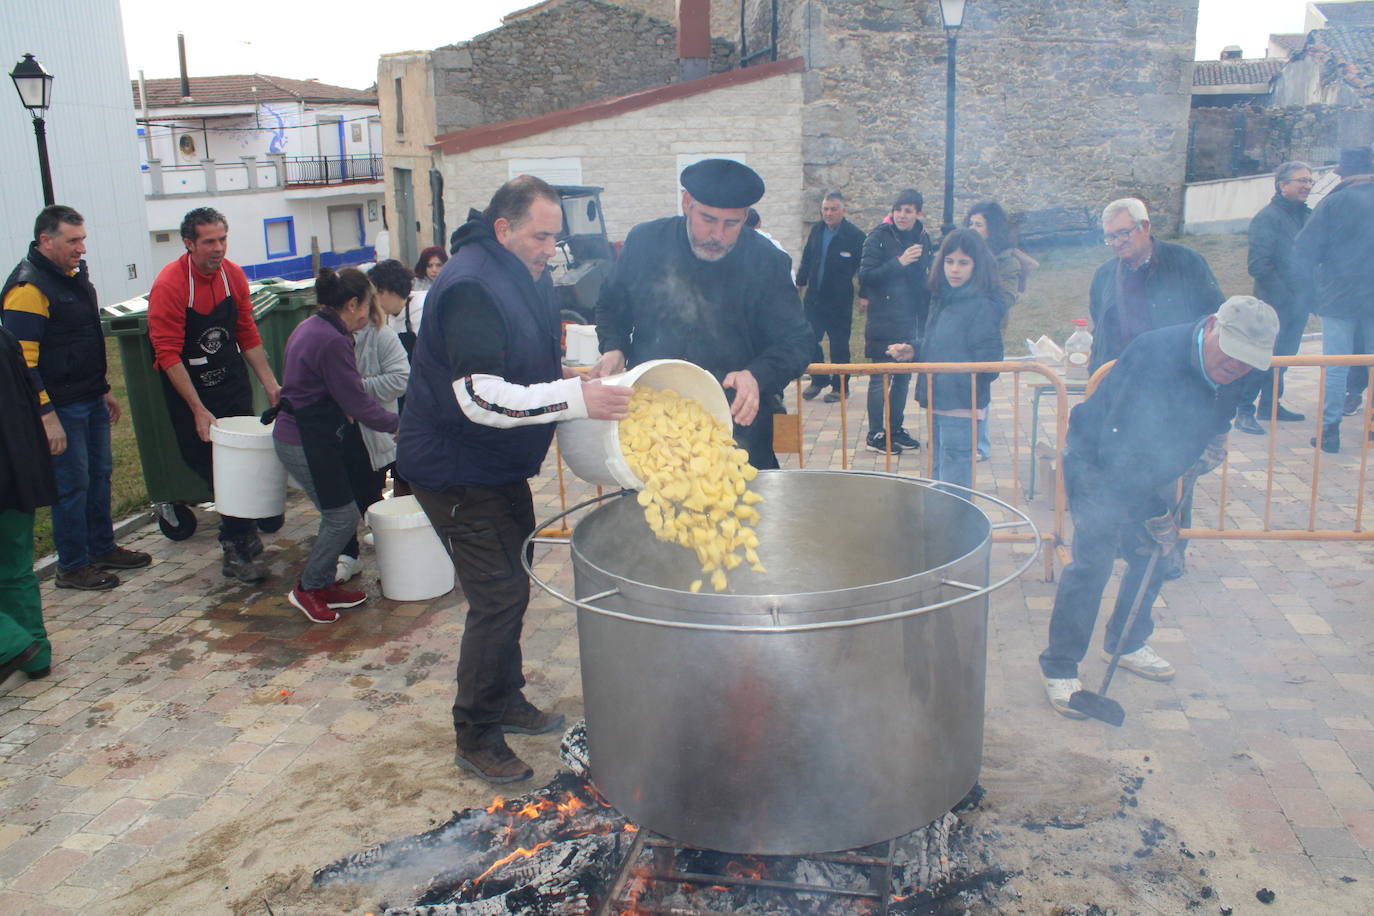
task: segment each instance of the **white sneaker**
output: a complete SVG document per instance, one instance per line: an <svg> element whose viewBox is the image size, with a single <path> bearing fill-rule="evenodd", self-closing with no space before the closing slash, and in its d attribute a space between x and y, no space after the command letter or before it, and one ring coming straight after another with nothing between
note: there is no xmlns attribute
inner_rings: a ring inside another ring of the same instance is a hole
<svg viewBox="0 0 1374 916"><path fill-rule="evenodd" d="M1082 689L1080 680L1076 678L1050 678L1042 676L1046 694L1048 701L1055 711L1068 718L1075 719L1082 719L1087 718L1085 714L1074 709L1069 705L1070 697L1076 692Z"/></svg>
<svg viewBox="0 0 1374 916"><path fill-rule="evenodd" d="M1176 672L1174 667L1166 660L1160 657L1150 646L1146 645L1134 652L1122 655L1119 662L1119 667L1128 670L1137 675L1153 681L1168 681L1173 679ZM1103 658L1109 662L1112 655L1104 651Z"/></svg>
<svg viewBox="0 0 1374 916"><path fill-rule="evenodd" d="M375 547L375 540L373 532L369 531L363 534L360 540L363 545L370 547Z"/></svg>
<svg viewBox="0 0 1374 916"><path fill-rule="evenodd" d="M360 559L345 555L338 556L336 571L336 583L340 584L348 581L356 575L360 566Z"/></svg>

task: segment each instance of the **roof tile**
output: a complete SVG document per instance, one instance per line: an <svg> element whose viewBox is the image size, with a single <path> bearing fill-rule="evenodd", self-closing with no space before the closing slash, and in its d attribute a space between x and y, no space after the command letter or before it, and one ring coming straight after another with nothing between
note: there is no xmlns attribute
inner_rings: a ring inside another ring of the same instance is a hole
<svg viewBox="0 0 1374 916"><path fill-rule="evenodd" d="M312 80L301 80L260 74L190 77L191 101L182 101L180 78L145 80L149 107L157 108L179 106L232 105L290 101L377 104L377 93L372 90L358 90L325 84ZM135 108L142 108L138 80L131 82Z"/></svg>

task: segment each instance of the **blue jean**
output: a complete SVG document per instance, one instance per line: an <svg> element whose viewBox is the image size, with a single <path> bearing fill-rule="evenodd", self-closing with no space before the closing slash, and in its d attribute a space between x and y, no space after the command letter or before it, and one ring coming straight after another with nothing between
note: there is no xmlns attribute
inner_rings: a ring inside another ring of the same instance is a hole
<svg viewBox="0 0 1374 916"><path fill-rule="evenodd" d="M355 533L361 517L357 504L351 500L342 506L329 509L322 508L316 487L302 446L274 439L275 451L288 472L306 493L319 512L319 523L316 539L308 555L300 577L301 587L306 590L317 590L327 588L335 584L338 557Z"/></svg>
<svg viewBox="0 0 1374 916"><path fill-rule="evenodd" d="M58 495L52 509L53 536L57 548L59 569L70 572L89 564L91 556L105 553L115 548L111 511L111 489L112 457L109 413L102 397L54 408L67 436L67 449L53 459Z"/></svg>
<svg viewBox="0 0 1374 916"><path fill-rule="evenodd" d="M933 417L933 479L968 487L972 486L973 436L970 417L953 416L935 413ZM959 491L955 491L960 495L966 495Z"/></svg>
<svg viewBox="0 0 1374 916"><path fill-rule="evenodd" d="M1347 355L1359 352L1356 343L1357 333L1361 334L1366 342L1374 340L1374 315L1355 318L1340 318L1322 315L1322 339L1324 355ZM1349 366L1330 366L1327 371L1322 418L1323 425L1338 424L1342 418L1342 409L1346 391L1346 384Z"/></svg>

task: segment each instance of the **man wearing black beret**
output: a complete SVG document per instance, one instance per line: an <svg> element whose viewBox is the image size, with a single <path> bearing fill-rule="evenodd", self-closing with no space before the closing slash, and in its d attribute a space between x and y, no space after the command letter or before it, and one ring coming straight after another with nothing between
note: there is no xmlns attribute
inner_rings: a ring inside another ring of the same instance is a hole
<svg viewBox="0 0 1374 916"><path fill-rule="evenodd" d="M790 258L745 224L749 208L764 195L764 182L753 169L732 160L704 159L681 172L683 216L653 220L633 227L597 305L596 318L601 357L589 375L610 375L651 359L674 358L688 360L712 372L730 396L735 438L757 469L778 468L772 445L772 416L767 404L806 368L812 349L811 329L803 314L790 270Z"/></svg>

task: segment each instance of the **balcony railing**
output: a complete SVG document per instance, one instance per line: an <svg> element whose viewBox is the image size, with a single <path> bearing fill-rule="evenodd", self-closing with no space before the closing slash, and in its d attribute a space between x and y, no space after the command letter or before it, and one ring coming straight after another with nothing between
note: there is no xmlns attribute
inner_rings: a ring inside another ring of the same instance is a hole
<svg viewBox="0 0 1374 916"><path fill-rule="evenodd" d="M314 157L285 157L286 186L308 186L338 184L361 181L382 181L382 156L318 156Z"/></svg>

